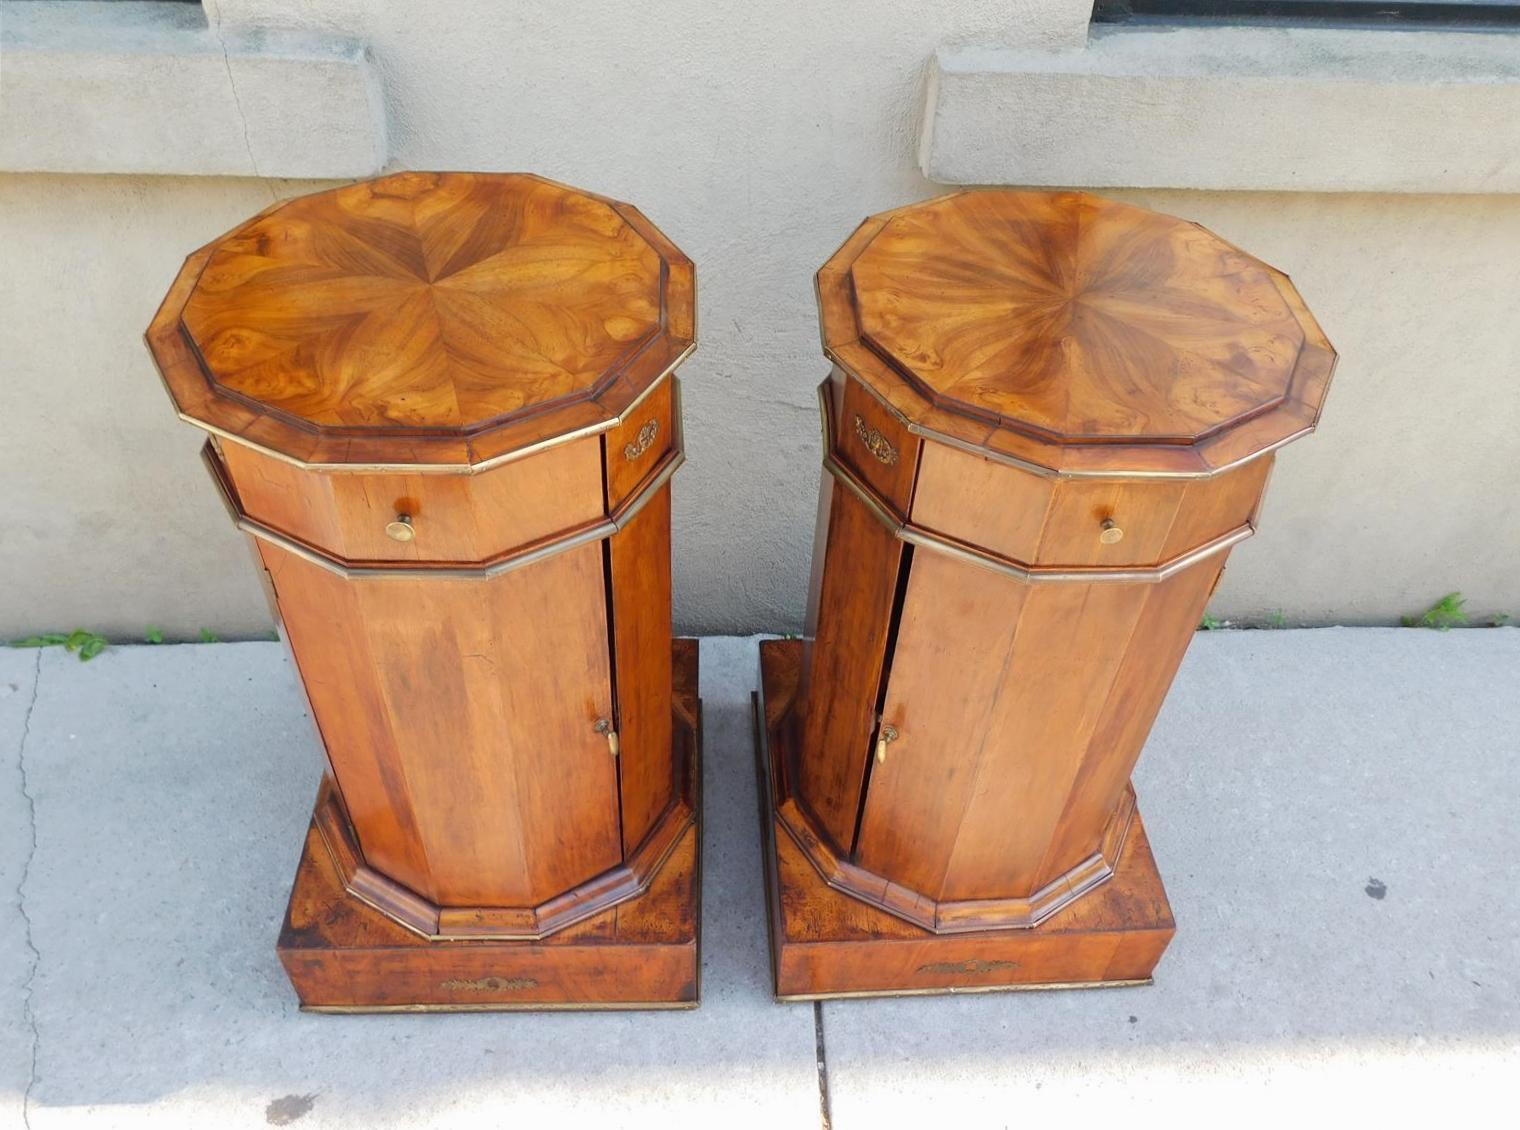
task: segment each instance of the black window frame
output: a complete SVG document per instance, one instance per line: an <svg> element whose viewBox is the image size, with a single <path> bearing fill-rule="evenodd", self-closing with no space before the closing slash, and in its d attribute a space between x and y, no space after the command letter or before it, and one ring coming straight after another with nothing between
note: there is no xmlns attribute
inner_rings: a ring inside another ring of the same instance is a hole
<svg viewBox="0 0 1520 1130"><path fill-rule="evenodd" d="M1093 20L1097 24L1152 23L1211 25L1223 24L1417 28L1480 31L1520 30L1520 3L1515 0L1325 0L1095 0Z"/></svg>

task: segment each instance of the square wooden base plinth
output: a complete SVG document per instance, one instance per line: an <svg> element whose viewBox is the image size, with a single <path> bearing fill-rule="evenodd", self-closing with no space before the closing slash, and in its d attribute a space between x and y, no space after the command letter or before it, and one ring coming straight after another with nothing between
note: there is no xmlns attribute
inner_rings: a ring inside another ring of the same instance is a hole
<svg viewBox="0 0 1520 1130"><path fill-rule="evenodd" d="M325 1012L654 1009L695 1008L699 1000L700 800L701 739L695 641L677 640L675 683L678 697L676 742L690 753L695 818L642 894L540 940L431 940L411 931L348 894L314 824L309 828L277 949L304 1010Z"/></svg>
<svg viewBox="0 0 1520 1130"><path fill-rule="evenodd" d="M782 1000L1054 988L1121 986L1146 984L1176 929L1138 811L1111 879L1032 929L938 935L830 888L774 815L780 782L772 759L785 755L786 718L796 692L801 642L785 640L760 643L761 690L755 699L755 732L775 995Z"/></svg>

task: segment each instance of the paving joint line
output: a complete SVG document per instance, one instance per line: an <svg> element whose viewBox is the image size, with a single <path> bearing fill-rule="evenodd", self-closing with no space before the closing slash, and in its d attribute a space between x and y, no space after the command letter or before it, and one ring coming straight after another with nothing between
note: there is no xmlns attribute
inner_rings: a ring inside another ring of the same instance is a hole
<svg viewBox="0 0 1520 1130"><path fill-rule="evenodd" d="M832 1122L823 1021L823 1001L813 1001L815 1036L815 1051L820 1110L820 1122L821 1130L831 1130Z"/></svg>

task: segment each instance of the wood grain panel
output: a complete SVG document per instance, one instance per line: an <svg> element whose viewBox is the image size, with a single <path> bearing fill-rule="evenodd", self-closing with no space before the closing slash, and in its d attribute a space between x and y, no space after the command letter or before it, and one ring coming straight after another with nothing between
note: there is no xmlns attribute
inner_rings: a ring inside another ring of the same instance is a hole
<svg viewBox="0 0 1520 1130"><path fill-rule="evenodd" d="M676 767L672 758L672 716L670 488L659 491L623 530L608 540L612 592L613 634L621 754L619 767L622 810L622 843L625 854L635 850L676 795Z"/></svg>
<svg viewBox="0 0 1520 1130"><path fill-rule="evenodd" d="M294 200L221 240L184 308L183 321L215 384L302 422L328 427L463 428L589 394L606 373L658 331L662 304L660 256L608 204L557 185L522 177L407 173Z"/></svg>
<svg viewBox="0 0 1520 1130"><path fill-rule="evenodd" d="M270 546L264 549L295 654L361 845L375 868L442 905L529 905L541 902L619 862L616 767L593 723L612 712L600 545L587 545L485 581L346 580Z"/></svg>
<svg viewBox="0 0 1520 1130"><path fill-rule="evenodd" d="M603 514L600 445L596 436L559 445L473 476L425 474L314 473L233 442L221 444L225 462L247 515L283 533L348 561L477 563L596 520ZM402 513L410 514L415 535L410 542L395 541L384 529Z"/></svg>
<svg viewBox="0 0 1520 1130"><path fill-rule="evenodd" d="M1182 480L1133 481L1078 480L1060 482L1055 488L1038 551L1039 563L1078 566L1106 566L1153 565L1162 560L1170 531L1188 485ZM1100 540L1104 519L1111 519L1123 533L1122 540L1109 545Z"/></svg>
<svg viewBox="0 0 1520 1130"><path fill-rule="evenodd" d="M697 951L701 833L698 824L685 827L643 893L537 940L467 939L440 944L413 933L348 894L315 822L308 833L279 941L279 955L305 1007L347 1009L606 1007L688 1007L696 1004L698 983ZM675 712L684 721L677 743L693 777L699 772L698 725L698 660L695 640L674 640Z"/></svg>
<svg viewBox="0 0 1520 1130"><path fill-rule="evenodd" d="M438 905L532 904L542 900L528 874L529 843L522 819L528 803L519 793L513 746L504 733L504 704L493 668L499 659L492 643L489 582L450 584L360 580L360 607L387 721L400 750L411 786L420 838L432 865ZM508 668L502 681L521 674Z"/></svg>
<svg viewBox="0 0 1520 1130"><path fill-rule="evenodd" d="M868 749L874 727L874 712L903 547L901 542L872 516L860 500L826 479L823 488L834 492L819 609L813 620L820 626L810 654L802 717L803 737L796 774L799 799L842 852L848 852L853 839Z"/></svg>
<svg viewBox="0 0 1520 1130"><path fill-rule="evenodd" d="M634 493L640 484L659 464L673 442L673 382L667 378L648 395L620 425L605 434L606 498L609 511Z"/></svg>
<svg viewBox="0 0 1520 1130"><path fill-rule="evenodd" d="M346 895L315 828L308 833L279 941L279 956L305 1008L342 1010L483 1009L695 1006L698 995L697 923L700 828L688 828L644 895L534 942L496 941L428 942Z"/></svg>
<svg viewBox="0 0 1520 1130"><path fill-rule="evenodd" d="M387 556L410 549L420 561L480 562L600 518L600 461L597 441L590 437L548 448L533 455L473 476L332 474L332 489L349 558L359 560L406 559ZM416 537L409 543L396 542L385 534L385 526L408 506Z"/></svg>
<svg viewBox="0 0 1520 1130"><path fill-rule="evenodd" d="M989 719L1005 681L1004 665L1012 650L1022 607L1031 589L1008 578L929 552L915 554L907 587L882 716L899 731L885 761L872 765L855 860L869 871L939 899L963 812L969 803Z"/></svg>
<svg viewBox="0 0 1520 1130"><path fill-rule="evenodd" d="M775 910L776 990L785 999L840 995L951 992L1002 987L1143 982L1150 977L1176 930L1143 826L1134 829L1119 860L1116 877L1035 928L937 936L827 887L790 838L772 827L780 907Z"/></svg>
<svg viewBox="0 0 1520 1130"><path fill-rule="evenodd" d="M1141 981L1149 977L1175 931L1172 914L1141 822L1137 816L1109 881L1031 929L938 935L827 886L813 865L772 814L777 801L777 761L786 758L800 653L800 642L779 640L760 643L761 690L759 724L765 728L757 751L764 793L768 909L778 995L789 997L963 990L1053 984Z"/></svg>
<svg viewBox="0 0 1520 1130"><path fill-rule="evenodd" d="M835 426L835 454L901 513L908 513L918 463L920 442L903 423L854 380L845 380L841 405Z"/></svg>
<svg viewBox="0 0 1520 1130"><path fill-rule="evenodd" d="M926 435L987 449L1062 475L1208 476L1305 433L1318 418L1333 368L1335 353L1286 276L1195 224L1083 193L991 189L958 192L869 218L817 273L818 303L826 355Z"/></svg>
<svg viewBox="0 0 1520 1130"><path fill-rule="evenodd" d="M149 348L180 413L201 427L315 467L420 466L461 473L534 445L613 422L678 364L695 342L695 274L690 260L635 208L530 175L409 171L280 202L189 257L147 330Z"/></svg>
<svg viewBox="0 0 1520 1130"><path fill-rule="evenodd" d="M1281 399L1306 336L1263 265L1192 223L1079 193L969 192L902 211L888 221L850 267L862 334L933 402L1016 429L1037 430L1069 440L1193 440Z"/></svg>
<svg viewBox="0 0 1520 1130"><path fill-rule="evenodd" d="M1032 587L1023 605L1012 653L1003 660L1004 683L981 740L972 795L962 815L943 888L945 899L1012 897L1030 893L1094 730L1102 719L1103 704L1123 658L1150 586L1106 584L1060 584Z"/></svg>
<svg viewBox="0 0 1520 1130"><path fill-rule="evenodd" d="M913 522L935 533L965 541L1025 564L1035 563L1055 481L938 443L927 443L922 452L912 508Z"/></svg>
<svg viewBox="0 0 1520 1130"><path fill-rule="evenodd" d="M1096 849L1111 811L1117 806L1206 606L1227 554L1202 562L1161 583L1149 587L1128 648L1100 708L1101 718L1091 736L1034 883L1038 887L1073 868Z"/></svg>
<svg viewBox="0 0 1520 1130"><path fill-rule="evenodd" d="M922 527L1028 565L1084 567L1152 566L1162 564L1240 527L1251 516L1270 469L1270 455L1216 478L1191 480L1115 479L1056 481L932 442L924 447L913 503L913 521ZM1102 542L1104 519L1111 519L1124 535L1118 543Z"/></svg>
<svg viewBox="0 0 1520 1130"><path fill-rule="evenodd" d="M613 716L601 546L589 544L490 580L494 590L488 607L500 668L489 681L502 692L503 714L492 725L500 726L517 780L525 841L533 846L528 869L536 898L545 898L586 880L620 860L617 808L617 767L604 737L594 732L596 718Z"/></svg>
<svg viewBox="0 0 1520 1130"><path fill-rule="evenodd" d="M377 663L362 617L360 594L355 584L268 543L254 543L277 595L283 627L331 766L340 783L344 804L366 857L375 868L427 898L437 902L438 888L425 850L414 799L406 777L407 763L390 721L377 676Z"/></svg>
<svg viewBox="0 0 1520 1130"><path fill-rule="evenodd" d="M1165 557L1172 557L1185 552L1245 523L1253 517L1270 476L1275 457L1269 454L1255 459L1238 469L1214 478L1189 483L1162 552Z"/></svg>

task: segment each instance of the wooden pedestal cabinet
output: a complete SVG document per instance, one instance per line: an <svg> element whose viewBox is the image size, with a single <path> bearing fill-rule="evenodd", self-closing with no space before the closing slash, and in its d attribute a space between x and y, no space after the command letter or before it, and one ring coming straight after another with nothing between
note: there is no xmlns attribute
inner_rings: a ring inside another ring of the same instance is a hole
<svg viewBox="0 0 1520 1130"><path fill-rule="evenodd" d="M182 417L212 433L204 456L238 526L250 533L328 761L278 949L303 1006L328 1010L694 1006L697 996L699 714L695 644L671 639L669 479L683 457L675 369L694 347L693 265L638 210L532 177L407 173L280 203L189 257L148 332L148 343Z"/></svg>
<svg viewBox="0 0 1520 1130"><path fill-rule="evenodd" d="M820 390L826 468L805 640L764 643L758 723L777 995L795 997L1140 982L1148 979L1175 929L1128 778L1231 548L1250 536L1277 448L1314 428L1336 355L1287 277L1195 225L1082 194L975 190L868 219L817 275L825 351L836 366Z"/></svg>

